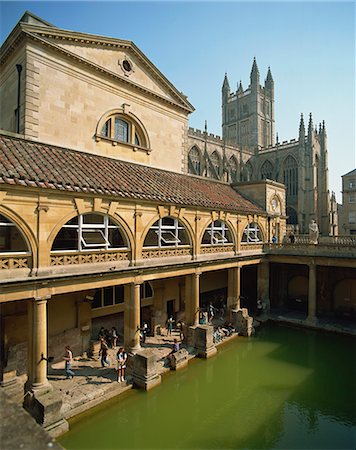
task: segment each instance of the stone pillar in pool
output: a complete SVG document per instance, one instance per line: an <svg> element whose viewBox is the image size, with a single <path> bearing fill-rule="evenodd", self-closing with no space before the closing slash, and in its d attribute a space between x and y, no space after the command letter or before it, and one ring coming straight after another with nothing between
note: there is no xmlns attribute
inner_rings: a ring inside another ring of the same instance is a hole
<svg viewBox="0 0 356 450"><path fill-rule="evenodd" d="M125 300L124 333L124 344L127 351L131 353L137 353L141 349L140 342L140 334L139 330L140 326L140 283L135 282L130 284L129 298Z"/></svg>
<svg viewBox="0 0 356 450"><path fill-rule="evenodd" d="M190 275L185 276L185 308L186 326L194 326L199 324L199 303L200 281L201 272L197 272Z"/></svg>
<svg viewBox="0 0 356 450"><path fill-rule="evenodd" d="M240 284L241 278L241 268L239 265L236 267L228 270L228 290L227 307L230 319L231 321L232 315L232 311L235 310L235 311L240 309L240 298L241 282Z"/></svg>
<svg viewBox="0 0 356 450"><path fill-rule="evenodd" d="M259 263L257 267L258 267L258 286L257 299L262 301L263 308L261 313L268 313L270 309L269 286L269 272L270 274L269 266L269 262L264 261Z"/></svg>
<svg viewBox="0 0 356 450"><path fill-rule="evenodd" d="M314 263L310 263L312 264L309 264L309 277L308 300L308 313L307 322L310 324L315 324L317 320L316 315L316 266Z"/></svg>

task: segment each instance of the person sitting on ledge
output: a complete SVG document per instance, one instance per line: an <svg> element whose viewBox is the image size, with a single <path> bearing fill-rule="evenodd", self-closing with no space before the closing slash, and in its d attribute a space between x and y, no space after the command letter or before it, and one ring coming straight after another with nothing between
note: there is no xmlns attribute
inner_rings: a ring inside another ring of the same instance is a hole
<svg viewBox="0 0 356 450"><path fill-rule="evenodd" d="M173 354L179 351L180 349L180 345L176 338L174 338L174 342L172 347L172 351L168 354L169 365L172 365L172 358Z"/></svg>

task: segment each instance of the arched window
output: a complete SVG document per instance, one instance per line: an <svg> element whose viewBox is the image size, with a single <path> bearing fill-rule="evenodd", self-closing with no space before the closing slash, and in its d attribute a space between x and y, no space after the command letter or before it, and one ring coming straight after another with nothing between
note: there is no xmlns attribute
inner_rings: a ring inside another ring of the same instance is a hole
<svg viewBox="0 0 356 450"><path fill-rule="evenodd" d="M128 248L128 242L120 226L113 222L107 215L92 214L78 215L64 225L57 235L52 246L52 251L62 251L67 250L76 251L105 250L123 248Z"/></svg>
<svg viewBox="0 0 356 450"><path fill-rule="evenodd" d="M273 167L270 161L266 160L263 164L261 168L261 179L264 180L268 179L272 179L273 173Z"/></svg>
<svg viewBox="0 0 356 450"><path fill-rule="evenodd" d="M229 159L230 173L230 179L229 181L233 183L238 181L238 166L237 159L233 156Z"/></svg>
<svg viewBox="0 0 356 450"><path fill-rule="evenodd" d="M201 154L199 150L195 145L190 151L188 157L188 172L193 174L200 175L201 175Z"/></svg>
<svg viewBox="0 0 356 450"><path fill-rule="evenodd" d="M297 162L293 157L289 155L286 159L284 163L283 170L284 183L287 188L287 197L292 198L296 197L298 193L298 166Z"/></svg>
<svg viewBox="0 0 356 450"><path fill-rule="evenodd" d="M109 139L109 140L141 147L147 148L148 144L145 132L137 121L127 114L120 113L118 114L114 114L108 117L102 127L98 131L99 135L98 138Z"/></svg>
<svg viewBox="0 0 356 450"><path fill-rule="evenodd" d="M248 161L245 165L242 172L242 181L246 181L245 182L253 180L252 179L253 173L253 169L252 164Z"/></svg>
<svg viewBox="0 0 356 450"><path fill-rule="evenodd" d="M244 230L242 238L242 242L247 243L257 243L262 242L262 234L259 227L257 223L249 223Z"/></svg>
<svg viewBox="0 0 356 450"><path fill-rule="evenodd" d="M19 252L29 252L28 246L19 228L11 221L4 216L0 214L0 253Z"/></svg>
<svg viewBox="0 0 356 450"><path fill-rule="evenodd" d="M216 220L209 225L205 231L203 236L202 243L204 245L225 245L233 243L232 235L226 223L220 220Z"/></svg>
<svg viewBox="0 0 356 450"><path fill-rule="evenodd" d="M220 178L221 166L221 160L220 156L217 151L215 151L211 154L210 158L211 166L212 166L212 170L210 170L210 177L213 178L218 179Z"/></svg>
<svg viewBox="0 0 356 450"><path fill-rule="evenodd" d="M295 225L299 224L298 223L297 213L295 209L291 207L287 207L286 210L287 220L287 224Z"/></svg>
<svg viewBox="0 0 356 450"><path fill-rule="evenodd" d="M144 241L144 247L153 247L158 248L170 246L176 246L190 245L188 234L186 231L185 227L181 224L177 218L165 217L160 219L151 226Z"/></svg>

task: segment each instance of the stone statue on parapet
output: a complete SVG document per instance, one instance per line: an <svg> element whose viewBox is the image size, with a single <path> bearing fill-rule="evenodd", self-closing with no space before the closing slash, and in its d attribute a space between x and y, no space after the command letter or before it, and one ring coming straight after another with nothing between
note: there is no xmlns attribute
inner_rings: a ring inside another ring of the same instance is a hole
<svg viewBox="0 0 356 450"><path fill-rule="evenodd" d="M309 240L311 244L318 244L319 232L319 228L315 220L313 219L312 219L310 224L309 225Z"/></svg>

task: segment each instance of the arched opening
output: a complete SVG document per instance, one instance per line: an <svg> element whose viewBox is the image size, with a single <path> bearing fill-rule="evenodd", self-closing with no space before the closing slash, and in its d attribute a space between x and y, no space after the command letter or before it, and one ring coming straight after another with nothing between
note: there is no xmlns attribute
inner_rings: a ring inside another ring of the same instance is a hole
<svg viewBox="0 0 356 450"><path fill-rule="evenodd" d="M273 175L273 167L270 161L266 160L261 167L261 179L264 180L268 179L272 179Z"/></svg>
<svg viewBox="0 0 356 450"><path fill-rule="evenodd" d="M263 242L263 240L262 233L258 224L254 222L253 223L249 223L244 229L241 242L244 243L259 243Z"/></svg>
<svg viewBox="0 0 356 450"><path fill-rule="evenodd" d="M253 169L252 164L248 161L245 165L242 172L242 181L247 182L252 180L253 173Z"/></svg>
<svg viewBox="0 0 356 450"><path fill-rule="evenodd" d="M188 155L188 173L191 173L197 175L201 175L201 154L199 149L195 146L193 146Z"/></svg>
<svg viewBox="0 0 356 450"><path fill-rule="evenodd" d="M54 240L52 247L52 251L87 251L100 250L123 249L130 248L125 234L120 226L112 220L109 216L93 213L79 215L73 218L64 225L59 232Z"/></svg>
<svg viewBox="0 0 356 450"><path fill-rule="evenodd" d="M29 252L29 247L21 231L17 226L17 225L3 215L0 214L0 253L20 253Z"/></svg>
<svg viewBox="0 0 356 450"><path fill-rule="evenodd" d="M283 175L284 183L287 189L286 195L287 193L287 198L291 199L295 199L298 194L298 166L297 162L293 156L289 155L284 162L283 169Z"/></svg>
<svg viewBox="0 0 356 450"><path fill-rule="evenodd" d="M216 151L215 151L211 154L210 159L211 166L210 169L210 176L211 178L220 179L221 171L221 159L219 153Z"/></svg>
<svg viewBox="0 0 356 450"><path fill-rule="evenodd" d="M231 158L230 156L229 162L230 172L229 170L230 175L230 179L228 181L232 183L234 183L238 181L238 164L237 160L233 155Z"/></svg>
<svg viewBox="0 0 356 450"><path fill-rule="evenodd" d="M344 279L336 284L334 291L334 309L335 315L349 319L356 319L356 279Z"/></svg>
<svg viewBox="0 0 356 450"><path fill-rule="evenodd" d="M291 278L288 284L287 307L291 309L301 311L306 313L308 309L308 288L309 284L308 277L302 276L296 276Z"/></svg>
<svg viewBox="0 0 356 450"><path fill-rule="evenodd" d="M220 220L215 221L211 222L205 231L202 240L202 245L229 245L233 244L232 234L229 228L225 222Z"/></svg>
<svg viewBox="0 0 356 450"><path fill-rule="evenodd" d="M174 247L191 245L190 244L189 236L184 226L177 218L169 217L164 217L155 222L150 228L145 238L143 246L145 248L150 247L159 248L172 246Z"/></svg>

